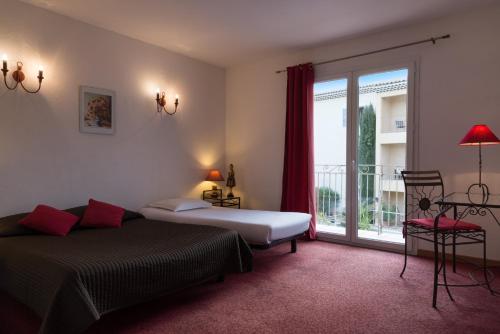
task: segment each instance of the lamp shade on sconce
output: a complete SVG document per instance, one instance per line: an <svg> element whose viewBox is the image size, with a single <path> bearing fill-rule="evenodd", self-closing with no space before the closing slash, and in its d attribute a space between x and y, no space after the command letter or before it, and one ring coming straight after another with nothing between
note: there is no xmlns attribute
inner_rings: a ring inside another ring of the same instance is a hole
<svg viewBox="0 0 500 334"><path fill-rule="evenodd" d="M224 178L221 173L220 170L216 169L213 169L209 171L205 180L207 181L211 181L215 182L220 181L224 181Z"/></svg>
<svg viewBox="0 0 500 334"><path fill-rule="evenodd" d="M500 144L500 141L496 135L490 130L488 126L483 124L474 125L460 142L459 145L464 146L475 146L480 144L483 145Z"/></svg>

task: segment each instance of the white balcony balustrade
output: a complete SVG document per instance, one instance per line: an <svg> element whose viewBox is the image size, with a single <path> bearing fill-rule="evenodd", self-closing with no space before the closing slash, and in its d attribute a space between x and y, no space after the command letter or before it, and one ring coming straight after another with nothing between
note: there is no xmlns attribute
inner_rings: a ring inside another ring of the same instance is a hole
<svg viewBox="0 0 500 334"><path fill-rule="evenodd" d="M393 234L395 238L400 238L402 225L404 217L404 184L400 172L405 167L386 165L358 165L358 230L363 233L376 233L380 238L384 234ZM346 222L346 206L348 202L345 197L346 191L346 165L315 165L315 174L316 197L318 218L318 230L333 231L337 228L345 230Z"/></svg>

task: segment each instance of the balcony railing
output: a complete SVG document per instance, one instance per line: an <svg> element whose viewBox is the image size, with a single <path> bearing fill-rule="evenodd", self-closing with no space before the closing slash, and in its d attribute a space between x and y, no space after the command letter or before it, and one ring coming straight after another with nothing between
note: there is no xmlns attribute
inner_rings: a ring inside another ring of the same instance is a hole
<svg viewBox="0 0 500 334"><path fill-rule="evenodd" d="M391 121L387 120L386 121L386 122L382 124L381 131L381 133L396 133L405 132L407 131L407 127L406 120L402 119L396 119Z"/></svg>
<svg viewBox="0 0 500 334"><path fill-rule="evenodd" d="M358 165L358 229L376 231L379 235L383 233L400 233L404 216L404 185L400 173L404 166L382 165ZM316 203L317 201L318 224L332 226L345 227L346 221L346 165L315 165Z"/></svg>

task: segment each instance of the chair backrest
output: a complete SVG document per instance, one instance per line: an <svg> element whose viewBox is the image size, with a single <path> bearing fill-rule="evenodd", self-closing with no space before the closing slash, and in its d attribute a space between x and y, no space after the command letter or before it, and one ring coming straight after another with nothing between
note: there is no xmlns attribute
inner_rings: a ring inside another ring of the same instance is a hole
<svg viewBox="0 0 500 334"><path fill-rule="evenodd" d="M436 170L430 170L426 171L402 171L401 174L404 181L405 189L405 221L414 218L433 218L440 212L439 205L435 204L435 201L444 197L444 187L442 178L440 172Z"/></svg>

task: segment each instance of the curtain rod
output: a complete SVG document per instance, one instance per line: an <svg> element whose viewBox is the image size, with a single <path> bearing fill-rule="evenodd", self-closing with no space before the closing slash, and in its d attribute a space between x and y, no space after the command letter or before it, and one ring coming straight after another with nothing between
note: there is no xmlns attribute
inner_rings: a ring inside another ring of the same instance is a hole
<svg viewBox="0 0 500 334"><path fill-rule="evenodd" d="M437 37L432 37L427 39L399 45L394 46L362 53L344 57L334 59L320 62L316 63L313 63L314 66L326 64L345 60L369 55L397 49L411 46L421 44L432 42L434 44L436 44L436 41L443 39L447 39L451 37L449 33L448 35L444 35ZM286 68L285 70L280 70L274 71L277 73L287 72Z"/></svg>

